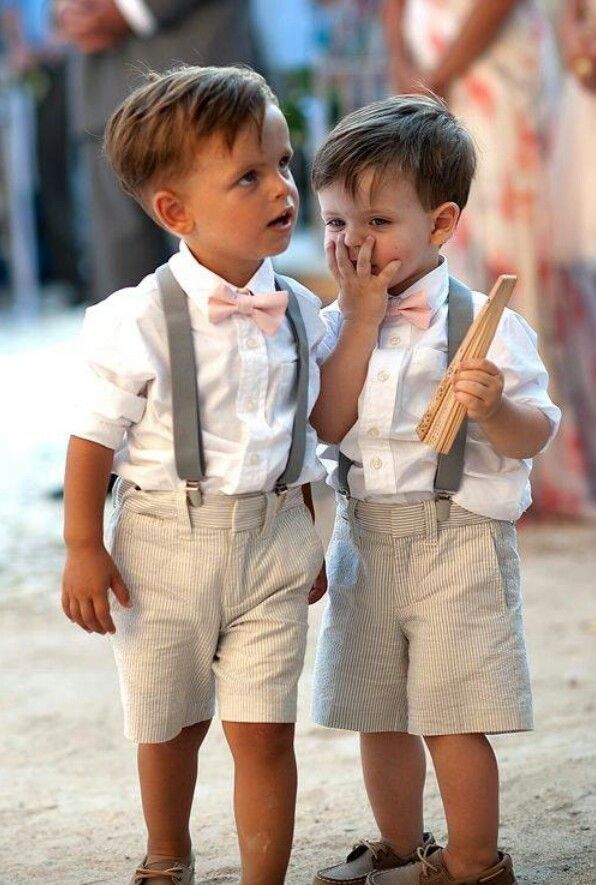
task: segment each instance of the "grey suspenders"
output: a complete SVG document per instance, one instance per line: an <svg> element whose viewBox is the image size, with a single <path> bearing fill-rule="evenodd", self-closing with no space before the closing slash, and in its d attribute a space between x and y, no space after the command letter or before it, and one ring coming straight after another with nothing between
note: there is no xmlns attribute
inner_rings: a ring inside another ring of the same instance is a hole
<svg viewBox="0 0 596 885"><path fill-rule="evenodd" d="M467 428L467 419L465 419L461 427L450 452L446 455L439 455L434 484L434 489L438 522L444 522L449 516L451 497L459 489L463 472L464 452ZM451 363L473 319L473 303L470 289L452 277L449 277L448 308L448 365ZM348 474L353 462L339 450L338 461L338 482L340 494L349 497Z"/></svg>
<svg viewBox="0 0 596 885"><path fill-rule="evenodd" d="M156 274L165 316L171 372L175 460L178 476L186 482L188 498L197 507L201 502L200 483L206 474L199 404L196 360L186 294L166 263L157 269ZM309 375L309 343L297 297L285 277L275 275L276 288L288 290L287 317L296 343L298 355L298 371L296 385L296 409L288 461L275 486L276 493L280 493L298 480L303 466L306 442Z"/></svg>
<svg viewBox="0 0 596 885"><path fill-rule="evenodd" d="M467 430L467 418L464 419L449 454L439 454L437 468L434 481L434 489L438 522L445 522L449 517L452 496L460 487L464 463L464 453ZM453 277L449 277L448 312L448 348L447 365L450 365L473 319L473 303L471 290Z"/></svg>

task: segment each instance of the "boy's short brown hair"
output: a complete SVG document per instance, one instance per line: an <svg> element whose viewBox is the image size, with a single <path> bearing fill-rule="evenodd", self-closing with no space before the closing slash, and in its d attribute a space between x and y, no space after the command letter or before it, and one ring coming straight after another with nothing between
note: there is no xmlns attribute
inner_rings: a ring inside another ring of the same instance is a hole
<svg viewBox="0 0 596 885"><path fill-rule="evenodd" d="M150 72L146 75L147 82L129 95L114 112L107 124L104 142L104 150L110 164L123 189L147 209L147 188L161 186L191 171L195 162L197 145L203 139L219 133L231 149L240 130L250 121L261 129L267 103L279 104L277 99L262 76L249 68L183 65L161 74Z"/></svg>
<svg viewBox="0 0 596 885"><path fill-rule="evenodd" d="M444 202L455 202L462 210L467 201L476 166L476 154L471 136L442 100L433 95L399 95L375 102L349 114L337 124L316 153L313 163L311 180L316 192L340 180L353 196L357 191L359 178L364 171L373 170L376 179L392 169L412 180L423 208L430 211Z"/></svg>

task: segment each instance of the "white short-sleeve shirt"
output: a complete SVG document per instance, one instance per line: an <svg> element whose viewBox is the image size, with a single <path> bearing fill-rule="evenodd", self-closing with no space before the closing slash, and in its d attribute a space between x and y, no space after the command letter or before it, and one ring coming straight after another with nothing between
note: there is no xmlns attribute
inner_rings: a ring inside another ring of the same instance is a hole
<svg viewBox="0 0 596 885"><path fill-rule="evenodd" d="M449 280L447 263L444 259L439 266L404 292L402 300L423 289L433 313L428 330L420 330L401 317L387 319L380 328L377 346L371 355L366 380L358 402L358 420L341 442L341 451L354 463L349 473L350 494L357 499L386 503L415 503L432 498L438 453L417 439L416 428L447 368L447 300ZM476 422L469 421L462 484L452 500L469 511L497 519L516 520L531 503L529 477L532 461L505 457L497 453ZM505 380L504 394L513 401L535 406L548 417L553 438L562 414L549 398L547 390L548 376L537 350L535 333L518 313L506 308L487 356L503 371ZM321 312L328 330L320 349L324 361L337 344L343 320L336 301ZM324 447L319 451L328 470L330 484L338 490L337 447ZM486 302L486 296L473 292L474 316Z"/></svg>
<svg viewBox="0 0 596 885"><path fill-rule="evenodd" d="M201 485L206 494L239 494L272 490L287 464L295 412L295 383L297 372L297 349L287 318L273 335L264 335L251 317L236 314L216 325L208 320L208 298L223 280L198 262L184 243L168 264L188 298L198 372L198 384L207 478ZM115 450L114 471L145 490L171 490L182 485L175 468L170 370L165 321L155 275L150 273L137 287L122 289L86 311L79 347L80 358L76 402L69 433ZM298 298L310 347L308 406L309 414L320 391L317 350L325 332L318 298L297 282L291 284ZM316 456L316 432L308 425L304 465L299 484L322 478L324 471ZM255 295L274 291L274 266L267 258L246 286Z"/></svg>

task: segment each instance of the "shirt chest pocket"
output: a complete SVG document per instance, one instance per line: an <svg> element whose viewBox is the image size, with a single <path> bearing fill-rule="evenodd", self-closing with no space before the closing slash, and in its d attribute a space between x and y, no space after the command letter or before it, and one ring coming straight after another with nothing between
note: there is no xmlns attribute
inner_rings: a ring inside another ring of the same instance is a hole
<svg viewBox="0 0 596 885"><path fill-rule="evenodd" d="M437 387L447 368L447 354L430 347L417 347L412 351L410 359L402 376L396 411L396 423L403 426L404 422L410 426L419 422L431 401Z"/></svg>

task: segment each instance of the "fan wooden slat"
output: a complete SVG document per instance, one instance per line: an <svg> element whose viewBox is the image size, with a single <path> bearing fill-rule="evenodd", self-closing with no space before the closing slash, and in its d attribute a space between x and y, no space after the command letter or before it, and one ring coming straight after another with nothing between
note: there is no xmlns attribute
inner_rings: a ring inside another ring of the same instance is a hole
<svg viewBox="0 0 596 885"><path fill-rule="evenodd" d="M510 299L518 278L513 275L502 275L495 283L487 301L470 327L446 372L441 380L429 405L417 427L417 434L420 440L424 442L439 453L446 454L450 451L466 413L465 407L455 399L451 378L462 361L473 358L477 359L486 357L501 318L503 311Z"/></svg>

